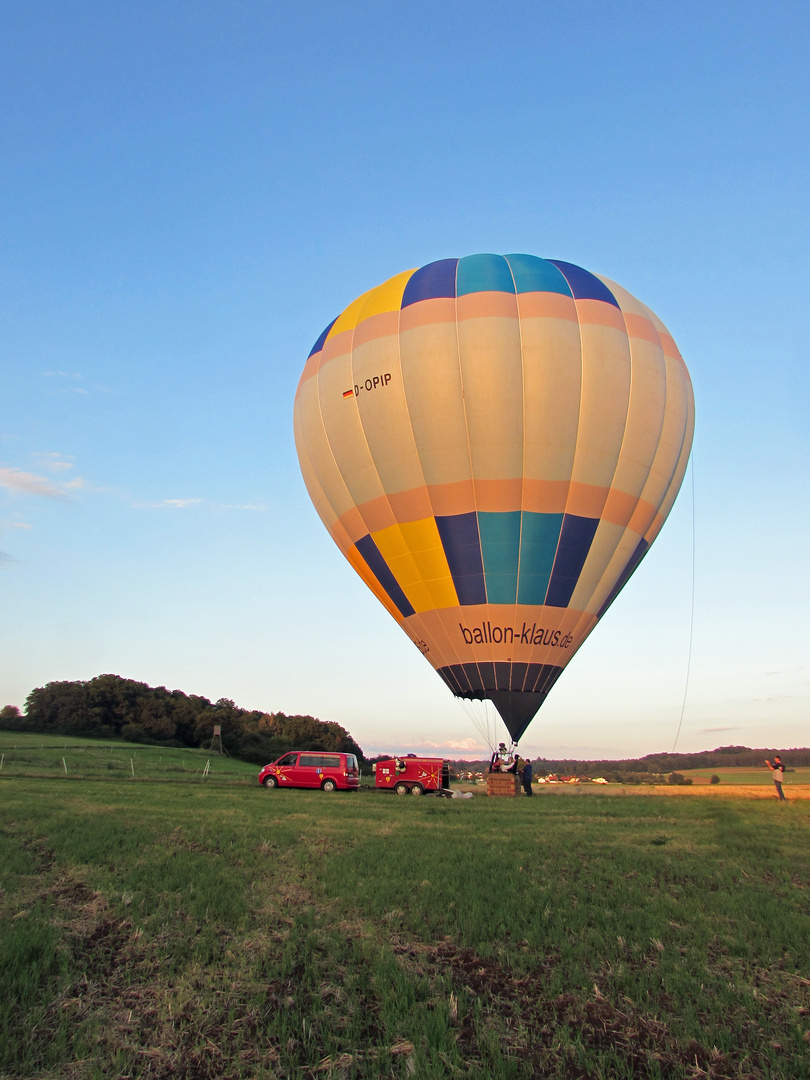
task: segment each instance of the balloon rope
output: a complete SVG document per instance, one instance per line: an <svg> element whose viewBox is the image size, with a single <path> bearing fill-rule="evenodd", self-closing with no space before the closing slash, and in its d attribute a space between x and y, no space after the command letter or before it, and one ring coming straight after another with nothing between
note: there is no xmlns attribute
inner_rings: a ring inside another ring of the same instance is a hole
<svg viewBox="0 0 810 1080"><path fill-rule="evenodd" d="M694 466L694 454L692 454L690 462L691 476L692 508L692 576L689 644L686 675L681 714L671 753L674 753L678 742L684 717L691 667L694 620L695 596L695 489Z"/></svg>
<svg viewBox="0 0 810 1080"><path fill-rule="evenodd" d="M459 702L468 719L472 724L479 735L487 745L491 755L493 748L490 736L487 713L485 711L483 719L479 717L472 701L468 701L462 698L455 698Z"/></svg>
<svg viewBox="0 0 810 1080"><path fill-rule="evenodd" d="M490 751L490 755L493 751L495 746L494 731L494 719L491 712L489 699L484 698L484 711L487 733L487 741Z"/></svg>
<svg viewBox="0 0 810 1080"><path fill-rule="evenodd" d="M485 698L483 702L486 731L486 738L488 747L491 755L495 747L495 729L494 720L490 706L490 700Z"/></svg>

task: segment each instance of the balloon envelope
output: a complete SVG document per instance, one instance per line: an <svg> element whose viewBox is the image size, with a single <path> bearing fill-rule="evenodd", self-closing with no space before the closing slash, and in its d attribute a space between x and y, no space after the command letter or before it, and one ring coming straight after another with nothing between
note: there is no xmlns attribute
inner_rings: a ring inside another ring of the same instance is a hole
<svg viewBox="0 0 810 1080"><path fill-rule="evenodd" d="M519 738L565 667L641 561L670 511L686 469L695 422L690 377L671 336L653 313L617 284L571 264L524 255L481 254L439 261L398 275L359 297L323 331L306 362L295 401L295 438L303 476L317 512L348 560L457 697L492 699L514 740Z"/></svg>

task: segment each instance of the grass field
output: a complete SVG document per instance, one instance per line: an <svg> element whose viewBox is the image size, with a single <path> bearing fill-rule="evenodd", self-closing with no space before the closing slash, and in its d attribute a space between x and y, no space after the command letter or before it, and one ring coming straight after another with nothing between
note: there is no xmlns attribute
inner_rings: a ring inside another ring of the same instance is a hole
<svg viewBox="0 0 810 1080"><path fill-rule="evenodd" d="M201 777L210 754L161 750L148 776L146 748L137 748L134 774L106 769L105 762L129 763L134 748L99 743L77 774L82 751L69 743L27 744L32 773L38 752L59 758L52 777L13 772L6 732L2 738L0 866L0 1074L5 1078L161 1078L361 1077L769 1078L810 1076L810 802L738 798L686 798L580 789L572 799L547 790L530 800L398 798L390 793L266 792L255 783L256 768L212 760L209 776Z"/></svg>
<svg viewBox="0 0 810 1080"><path fill-rule="evenodd" d="M27 776L109 780L187 780L194 776L201 777L208 763L209 769L205 779L213 784L255 780L257 767L206 750L170 748L70 737L50 737L34 734L0 731L0 777ZM683 776L695 778L718 775L723 786L757 785L772 786L771 774L764 765L758 769L723 768L682 770ZM785 788L810 786L810 766L788 770L785 779ZM476 785L462 785L475 792ZM364 781L373 785L373 780L367 776Z"/></svg>
<svg viewBox="0 0 810 1080"><path fill-rule="evenodd" d="M712 769L704 768L688 770L682 770L683 777L705 777L709 778L713 775L719 775L721 784L744 785L752 785L759 784L772 785L772 775L769 769L764 765L758 769L750 769L742 768ZM803 767L789 768L785 775L785 791L791 786L810 784L810 767Z"/></svg>
<svg viewBox="0 0 810 1080"><path fill-rule="evenodd" d="M208 764L208 770L204 778L207 785L254 780L259 770L254 766L210 751L140 745L109 741L0 731L0 779L27 777L121 781L139 780L188 781L195 777L202 779Z"/></svg>

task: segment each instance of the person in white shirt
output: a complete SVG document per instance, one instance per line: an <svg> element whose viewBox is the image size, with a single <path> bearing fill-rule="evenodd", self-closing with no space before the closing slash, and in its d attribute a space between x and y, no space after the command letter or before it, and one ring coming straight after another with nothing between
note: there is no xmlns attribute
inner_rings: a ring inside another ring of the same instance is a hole
<svg viewBox="0 0 810 1080"><path fill-rule="evenodd" d="M766 764L771 769L774 783L778 798L782 801L786 801L782 786L785 768L778 754L774 759L772 763L766 759Z"/></svg>

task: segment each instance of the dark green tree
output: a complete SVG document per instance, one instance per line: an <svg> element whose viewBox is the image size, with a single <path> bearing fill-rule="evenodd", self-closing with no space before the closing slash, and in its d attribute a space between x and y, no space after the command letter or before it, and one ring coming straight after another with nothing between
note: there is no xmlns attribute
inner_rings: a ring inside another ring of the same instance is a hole
<svg viewBox="0 0 810 1080"><path fill-rule="evenodd" d="M20 730L24 719L19 708L14 705L5 705L0 711L0 730Z"/></svg>

